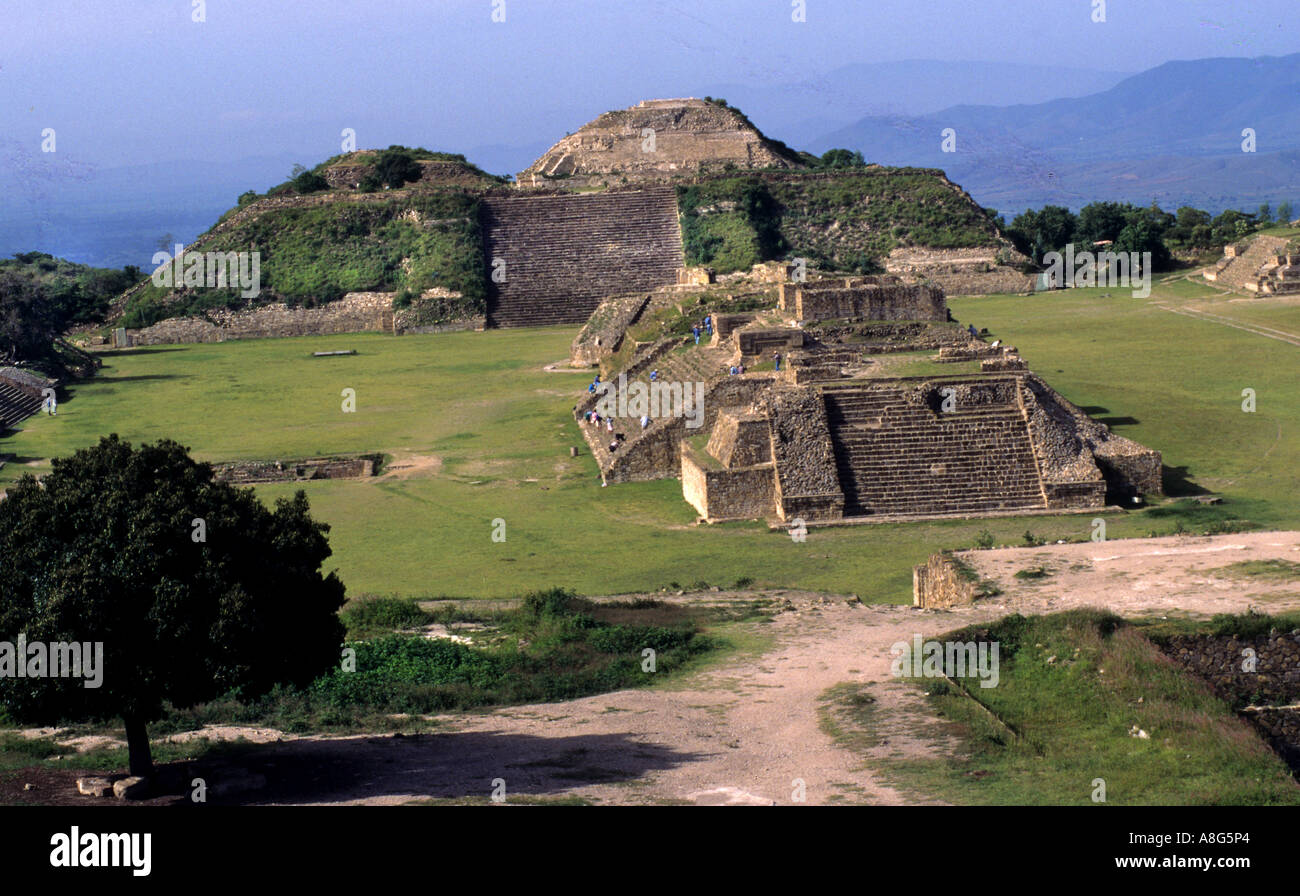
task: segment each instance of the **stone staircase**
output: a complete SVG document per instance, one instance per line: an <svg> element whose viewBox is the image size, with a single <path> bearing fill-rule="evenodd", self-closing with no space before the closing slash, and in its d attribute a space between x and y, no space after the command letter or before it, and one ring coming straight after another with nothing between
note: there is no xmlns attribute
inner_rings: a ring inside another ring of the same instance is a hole
<svg viewBox="0 0 1300 896"><path fill-rule="evenodd" d="M626 381L628 387L637 382L650 385L650 371L657 370L660 383L686 383L705 382L707 394L709 383L725 373L735 348L725 341L720 347L689 344L685 351L679 349L668 352ZM585 402L580 407L578 424L601 470L608 469L618 455L626 454L641 439L655 435L672 420L652 418L648 429L642 430L639 417L634 415L613 416L614 430L611 434L604 418L598 428L582 421L580 412L594 406L594 402ZM625 440L616 452L610 452L608 446L615 433L622 433ZM615 395L613 389L619 383L616 379L611 382L610 395Z"/></svg>
<svg viewBox="0 0 1300 896"><path fill-rule="evenodd" d="M1261 277L1261 270L1276 256L1284 251L1289 242L1287 239L1267 236L1260 236L1253 239L1246 249L1233 257L1225 259L1213 272L1213 276L1207 278L1230 289L1258 291Z"/></svg>
<svg viewBox="0 0 1300 896"><path fill-rule="evenodd" d="M10 428L40 410L42 406L42 399L33 395L29 392L18 388L4 380L0 378L0 431Z"/></svg>
<svg viewBox="0 0 1300 896"><path fill-rule="evenodd" d="M562 325L583 323L606 297L675 284L684 262L675 190L668 187L633 191L485 199L483 203L484 248L489 269L488 324L497 327ZM492 280L494 258L505 260L505 281L498 284Z"/></svg>
<svg viewBox="0 0 1300 896"><path fill-rule="evenodd" d="M909 385L901 384L826 388L823 392L839 478L845 494L845 517L884 514L950 514L1045 509L1046 499L1025 416L1019 404L987 405L943 414L907 400Z"/></svg>

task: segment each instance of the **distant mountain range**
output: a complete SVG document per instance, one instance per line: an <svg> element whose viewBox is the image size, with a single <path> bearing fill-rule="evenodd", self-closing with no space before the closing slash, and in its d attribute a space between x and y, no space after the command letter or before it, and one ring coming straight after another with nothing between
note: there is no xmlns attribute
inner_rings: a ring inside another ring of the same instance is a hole
<svg viewBox="0 0 1300 896"><path fill-rule="evenodd" d="M1154 199L1167 208L1190 204L1216 212L1228 207L1252 209L1261 202L1300 201L1300 54L1252 59L1223 58L1169 63L1125 79L1110 89L1087 96L1014 106L958 105L922 116L873 115L811 141L812 152L840 146L861 151L870 162L941 167L982 203L1012 214L1049 203L1075 207L1101 199L1149 203ZM956 152L942 151L944 129L956 131ZM1256 152L1243 152L1243 130L1254 129Z"/></svg>
<svg viewBox="0 0 1300 896"><path fill-rule="evenodd" d="M784 86L719 85L698 87L665 84L659 95L713 95L741 108L766 134L797 148L820 152L837 146L861 150L870 162L941 168L984 205L1009 214L1050 203L1076 207L1100 199L1196 205L1216 212L1229 207L1253 209L1261 202L1300 201L1300 57L1296 56L1171 62L1137 75L1001 63L913 61L853 65ZM317 157L278 151L220 161L174 160L105 167L61 147L57 155L34 155L30 143L0 142L0 257L35 249L97 266L147 265L163 235L188 244L247 189L262 190L287 179L293 163L315 164ZM492 173L520 172L563 135L602 111L576 112L559 100L546 114L548 133L519 133L520 142L460 146L430 145L421 122L410 122L401 143L460 153ZM1241 153L1242 129L1249 127L1257 132L1257 153ZM948 127L957 132L957 153L941 152L941 132ZM610 109L651 97L610 97ZM195 146L196 156L221 149Z"/></svg>

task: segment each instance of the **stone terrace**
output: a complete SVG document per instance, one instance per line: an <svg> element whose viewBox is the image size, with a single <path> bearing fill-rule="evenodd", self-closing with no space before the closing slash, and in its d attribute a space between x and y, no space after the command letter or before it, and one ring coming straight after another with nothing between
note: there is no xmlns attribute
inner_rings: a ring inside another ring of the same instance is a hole
<svg viewBox="0 0 1300 896"><path fill-rule="evenodd" d="M839 477L845 494L845 515L963 513L1045 509L1046 501L1025 416L1017 400L1014 379L999 380L1002 390L991 390L989 378L974 381L937 381L934 398L943 387L979 386L982 401L957 401L954 410L946 413L919 400L925 394L909 381L879 381L869 386L828 386L824 392Z"/></svg>
<svg viewBox="0 0 1300 896"><path fill-rule="evenodd" d="M485 253L490 272L494 259L505 260L505 282L489 284L488 324L501 327L557 325L583 323L606 297L675 284L684 264L676 197L671 187L595 194L556 195L484 200L483 207Z"/></svg>
<svg viewBox="0 0 1300 896"><path fill-rule="evenodd" d="M43 402L41 389L54 384L24 371L11 368L0 369L0 432L11 427L34 414L41 409Z"/></svg>

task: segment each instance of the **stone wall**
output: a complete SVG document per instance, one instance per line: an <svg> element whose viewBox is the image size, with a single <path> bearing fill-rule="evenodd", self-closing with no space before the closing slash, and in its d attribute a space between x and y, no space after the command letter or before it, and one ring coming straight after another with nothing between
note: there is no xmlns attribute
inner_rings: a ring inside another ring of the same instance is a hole
<svg viewBox="0 0 1300 896"><path fill-rule="evenodd" d="M1238 709L1242 718L1254 727L1293 770L1300 771L1300 712L1295 708L1300 702L1300 630L1275 631L1254 637L1199 635L1175 635L1160 644L1161 649L1181 667L1208 682L1216 693ZM1253 651L1254 670L1246 672L1247 650Z"/></svg>
<svg viewBox="0 0 1300 896"><path fill-rule="evenodd" d="M773 517L776 513L774 494L774 472L771 464L733 469L712 469L693 452L687 443L682 443L681 458L681 472L684 498L710 521Z"/></svg>
<svg viewBox="0 0 1300 896"><path fill-rule="evenodd" d="M374 331L393 332L394 322L391 293L349 293L339 300L316 308L290 307L280 302L253 309L236 311L222 309L207 312L204 317L177 318L165 320L146 328L127 332L135 345L218 342L237 339L321 335Z"/></svg>
<svg viewBox="0 0 1300 896"><path fill-rule="evenodd" d="M364 455L355 457L314 458L282 461L247 461L213 464L214 476L217 480L239 484L330 479L353 479L373 476L381 460L380 455Z"/></svg>
<svg viewBox="0 0 1300 896"><path fill-rule="evenodd" d="M1093 420L1033 373L1019 378L1022 385L1021 399L1026 409L1031 433L1045 483L1088 482L1104 484L1103 495L1113 503L1136 494L1162 495L1162 458L1160 453L1109 431L1107 427Z"/></svg>
<svg viewBox="0 0 1300 896"><path fill-rule="evenodd" d="M802 518L806 521L841 519L844 514L844 496L839 478L825 407L820 393L810 388L783 387L774 389L770 401L772 447L777 473L777 495L778 509L784 519Z"/></svg>
<svg viewBox="0 0 1300 896"><path fill-rule="evenodd" d="M804 334L802 330L790 328L750 328L739 330L736 334L741 355L746 359L757 357L769 358L773 351L780 351L783 355L794 349L802 348L804 344Z"/></svg>
<svg viewBox="0 0 1300 896"><path fill-rule="evenodd" d="M927 285L906 285L899 283L860 282L854 285L846 285L841 279L799 284L781 284L779 288L778 308L792 313L801 320L826 320L831 319L889 321L946 321L948 316L943 290Z"/></svg>
<svg viewBox="0 0 1300 896"><path fill-rule="evenodd" d="M587 321L571 345L570 365L578 368L596 366L619 349L627 329L641 314L650 298L649 294L641 293L633 295L616 297L603 301Z"/></svg>
<svg viewBox="0 0 1300 896"><path fill-rule="evenodd" d="M481 205L485 255L489 268L488 320L492 326L538 326L584 323L606 298L675 285L684 262L675 191L670 188L648 188L643 190L563 195L539 195L485 199Z"/></svg>
<svg viewBox="0 0 1300 896"><path fill-rule="evenodd" d="M770 428L765 414L739 409L727 409L720 413L711 433L706 450L725 467L729 468L753 466L759 464L771 463L772 459Z"/></svg>
<svg viewBox="0 0 1300 896"><path fill-rule="evenodd" d="M884 264L889 273L931 282L949 295L984 295L998 293L1028 293L1034 290L1036 276L1021 272L1016 266L1030 261L1027 257L1007 245L962 249L927 249L915 247L898 248L892 251Z"/></svg>
<svg viewBox="0 0 1300 896"><path fill-rule="evenodd" d="M941 553L932 555L925 565L913 567L913 584L914 606L929 609L948 608L973 604L976 596L976 583L962 569L951 555Z"/></svg>

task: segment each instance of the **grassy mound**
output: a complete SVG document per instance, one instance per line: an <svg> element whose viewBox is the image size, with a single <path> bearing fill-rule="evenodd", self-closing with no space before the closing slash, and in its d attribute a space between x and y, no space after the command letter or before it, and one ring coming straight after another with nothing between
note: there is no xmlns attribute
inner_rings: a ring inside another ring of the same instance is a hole
<svg viewBox="0 0 1300 896"><path fill-rule="evenodd" d="M887 771L905 787L964 804L1091 804L1103 780L1106 803L1181 805L1300 805L1300 789L1283 764L1207 685L1177 668L1136 628L1108 613L1084 610L1031 618L1013 615L990 626L967 629L939 637L941 641L996 641L1000 647L999 681L995 687L982 688L976 678L958 679L959 689L940 679L922 680L934 708L948 723L945 733L957 735L961 744L957 757L886 762Z"/></svg>
<svg viewBox="0 0 1300 896"><path fill-rule="evenodd" d="M261 303L277 300L310 306L335 299L350 291L418 292L438 285L461 293L463 307L446 313L483 314L485 307L484 261L478 220L478 197L464 191L415 192L395 198L376 193L372 200L323 203L271 209L204 238L196 251L260 251ZM126 308L121 325L132 328L143 327L168 317L196 315L211 309L242 307L246 302L233 287L175 291L151 284L132 297Z"/></svg>
<svg viewBox="0 0 1300 896"><path fill-rule="evenodd" d="M815 267L864 273L880 270L880 261L896 247L964 248L997 245L1003 241L988 214L934 169L868 168L833 173L762 175L717 179L678 188L685 251L688 263L710 265L721 273L744 270L759 262L784 257L804 257Z"/></svg>

